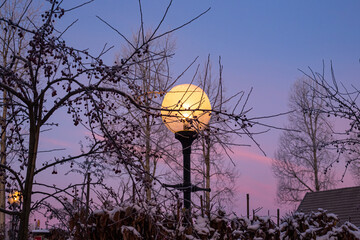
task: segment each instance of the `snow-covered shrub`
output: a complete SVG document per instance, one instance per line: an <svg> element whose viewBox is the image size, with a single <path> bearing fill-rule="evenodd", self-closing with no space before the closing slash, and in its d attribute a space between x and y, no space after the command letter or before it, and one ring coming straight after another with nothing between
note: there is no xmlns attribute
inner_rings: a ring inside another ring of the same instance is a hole
<svg viewBox="0 0 360 240"><path fill-rule="evenodd" d="M175 239L184 240L188 239L197 240L258 240L262 239L267 240L312 240L351 240L360 239L360 230L352 224L347 222L341 226L336 226L339 220L336 215L327 212L327 211L319 209L319 211L308 214L300 213L296 213L283 219L279 228L269 217L262 217L256 216L252 219L225 214L223 211L212 213L210 219L206 216L202 216L196 213L192 215L192 220L190 226L184 227L183 220L183 215L181 211L175 213L171 211L165 211L157 206L144 203L129 204L109 210L101 210L93 212L89 218L87 224L72 219L71 229L74 240L95 239L139 240L156 239L162 240L169 239ZM85 232L86 236L79 234Z"/></svg>
<svg viewBox="0 0 360 240"><path fill-rule="evenodd" d="M231 223L234 239L267 239L272 240L279 239L280 234L279 230L274 222L268 217L261 217L255 216L254 219L250 220L246 218L238 218L232 219Z"/></svg>
<svg viewBox="0 0 360 240"><path fill-rule="evenodd" d="M332 240L353 240L360 239L360 230L354 225L348 222L339 227L336 226L339 221L338 217L334 213L329 213L325 210L319 208L318 212L312 212L308 214L300 213L295 213L291 216L284 218L280 226L280 239L285 240L303 239Z"/></svg>

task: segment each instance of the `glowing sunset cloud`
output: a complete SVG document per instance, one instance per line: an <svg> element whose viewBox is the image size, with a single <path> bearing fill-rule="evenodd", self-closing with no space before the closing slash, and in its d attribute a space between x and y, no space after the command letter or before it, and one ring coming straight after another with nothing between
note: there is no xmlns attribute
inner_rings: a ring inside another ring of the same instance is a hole
<svg viewBox="0 0 360 240"><path fill-rule="evenodd" d="M97 140L102 141L104 140L104 137L101 136L95 133L94 136ZM91 137L94 135L89 131L85 131L83 132L84 136L88 136Z"/></svg>
<svg viewBox="0 0 360 240"><path fill-rule="evenodd" d="M54 145L60 147L72 147L73 145L69 142L53 138L47 137L42 137L42 140L41 141L45 143L46 141L46 146L49 145ZM44 145L45 147L45 144Z"/></svg>
<svg viewBox="0 0 360 240"><path fill-rule="evenodd" d="M272 161L273 161L272 158L270 158L260 154L254 153L244 150L244 148L237 148L233 149L234 153L232 155L234 158L239 157L245 158L245 160L254 160L257 162L269 165L271 165Z"/></svg>

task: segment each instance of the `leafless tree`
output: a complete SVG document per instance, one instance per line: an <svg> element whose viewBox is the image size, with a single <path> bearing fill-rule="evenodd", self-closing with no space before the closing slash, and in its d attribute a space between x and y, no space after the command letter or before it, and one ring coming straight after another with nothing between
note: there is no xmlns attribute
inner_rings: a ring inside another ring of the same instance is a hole
<svg viewBox="0 0 360 240"><path fill-rule="evenodd" d="M332 141L332 134L331 125L324 114L320 111L315 110L323 108L325 102L318 98L319 90L309 79L300 79L294 85L291 91L289 102L290 111L288 128L294 131L286 131L281 134L278 146L272 166L274 174L278 181L278 190L277 197L280 203L296 203L302 200L303 195L307 192L325 190L334 185L333 175L331 171L326 171L331 163L336 159L336 155L325 147L328 142Z"/></svg>
<svg viewBox="0 0 360 240"><path fill-rule="evenodd" d="M348 146L349 150L344 152L343 154L346 162L346 168L344 172L343 173L343 177L345 176L347 168L349 168L354 180L357 185L360 185L360 145L358 144L353 144L355 145ZM358 137L351 134L353 136L348 136L355 139Z"/></svg>
<svg viewBox="0 0 360 240"><path fill-rule="evenodd" d="M211 189L211 192L204 191L203 195L205 212L209 215L213 208L219 201L225 204L227 200L231 199L233 196L234 185L228 183L233 183L237 176L234 170L235 165L227 153L228 150L238 144L232 142L233 137L231 131L225 122L221 118L213 117L210 120L208 129L201 133L197 142L194 148L197 150L198 156L194 164L195 182L201 184L205 188ZM212 63L209 55L203 67L203 71L199 71L196 84L203 88L208 95L212 104L212 109L219 111L221 107L223 112L229 108L228 104L224 104L223 100L227 98L222 85L222 66L220 56L218 62L218 68L216 72L212 70Z"/></svg>
<svg viewBox="0 0 360 240"><path fill-rule="evenodd" d="M0 61L3 66L7 66L11 61L11 56L15 53L17 54L26 50L26 47L28 43L26 36L26 32L18 29L7 26L4 22L0 22ZM4 1L0 10L0 16L5 17L14 22L21 23L24 27L29 28L31 23L36 21L36 14L39 8L34 6L29 9L28 6L30 1L26 0L18 0L14 1ZM7 148L6 150L7 133L8 131L6 121L1 121L1 139L0 143L1 159L1 164L6 164ZM6 201L4 172L0 177L0 208L5 208ZM8 112L6 100L7 98L7 91L3 90L2 93L1 103L2 113L2 120L5 120ZM20 74L25 74L19 67L19 60L15 60L12 68ZM5 213L0 212L0 226L3 230L5 226Z"/></svg>
<svg viewBox="0 0 360 240"><path fill-rule="evenodd" d="M146 110L139 99L135 98L137 88L134 82L126 85L127 89L121 90L101 84L110 82L116 83L128 74L128 70L133 63L136 56L147 51L146 47L151 41L162 36L153 32L152 36L140 45L134 48L132 53L124 59L122 64L110 67L104 65L101 57L108 49L104 50L99 56L92 56L88 51L76 49L67 46L62 38L63 31L55 31L55 21L69 11L60 7L60 3L56 1L50 1L49 9L43 15L43 24L32 29L18 21L14 21L4 16L0 16L0 21L9 29L13 28L20 34L25 31L29 36L29 44L25 52L12 51L9 63L0 65L0 89L7 92L7 96L3 101L9 110L5 120L11 136L8 140L8 148L15 146L19 149L14 154L18 162L18 165L1 164L1 168L7 171L11 175L7 178L8 190L16 189L20 191L23 200L20 209L9 210L2 207L1 211L13 215L20 216L19 239L27 239L30 212L44 204L47 199L52 198L63 203L58 194L72 195L68 192L73 186L61 189L49 184L35 182L35 177L40 173L50 169L57 165L72 162L76 159L94 156L112 148L115 136L101 127L105 121L104 100L111 95L128 98L128 104ZM41 166L37 165L39 142L43 128L55 124L49 121L53 114L63 108L67 108L69 114L73 119L74 125L82 124L89 129L93 137L91 146L78 155L55 158L45 163ZM135 137L136 129L129 128L120 132L116 137L121 139L116 149L118 156L122 156L122 161L129 161L132 156L129 152L134 150L130 144ZM115 123L125 120L116 116L106 120ZM20 74L13 66L18 62L19 68L24 69L25 74ZM37 194L44 197L32 203L32 196ZM101 136L109 136L106 138L98 138L98 131L102 132ZM35 186L45 188L43 191L34 188ZM110 105L106 109L110 111Z"/></svg>
<svg viewBox="0 0 360 240"><path fill-rule="evenodd" d="M320 109L315 109L325 114L329 117L333 117L340 120L345 123L344 127L338 127L333 133L335 137L332 141L327 144L328 146L332 146L336 148L337 152L341 154L345 153L346 167L343 174L343 178L349 166L355 166L355 170L359 160L358 158L360 139L360 101L359 97L360 93L358 86L354 85L347 86L341 82L337 81L334 69L331 62L330 66L329 79L327 79L325 72L325 66L324 62L322 72L316 72L311 69L307 72L302 72L313 81L312 85L317 92L317 97L324 102L324 106Z"/></svg>
<svg viewBox="0 0 360 240"><path fill-rule="evenodd" d="M162 38L152 42L147 45L147 52L136 56L136 64L132 64L129 69L129 73L124 81L130 84L137 81L143 95L138 96L139 101L141 101L147 111L143 111L138 109L127 109L121 114L139 127L139 131L140 137L136 140L140 155L137 156L140 166L144 171L144 176L142 185L145 187L146 199L150 202L153 182L153 176L156 176L158 160L167 156L170 150L168 147L173 140L169 136L169 132L166 128L161 119L156 117L150 113L150 108L161 108L161 103L162 97L167 91L170 86L177 80L171 76L169 59L174 55L175 42L171 39L171 34ZM123 58L132 54L133 48L130 44L123 50L121 55L116 57L116 62L120 65ZM133 46L138 46L142 43L141 29L133 38L131 42ZM114 99L112 104L121 111L124 111L125 102L121 99ZM150 30L145 34L145 39L149 39L152 33ZM115 129L119 127L114 125ZM138 185L133 187L140 187Z"/></svg>

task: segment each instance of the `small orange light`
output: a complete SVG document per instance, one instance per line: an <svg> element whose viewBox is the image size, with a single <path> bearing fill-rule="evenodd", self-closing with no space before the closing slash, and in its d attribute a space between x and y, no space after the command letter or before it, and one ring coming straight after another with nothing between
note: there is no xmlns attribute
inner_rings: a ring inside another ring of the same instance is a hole
<svg viewBox="0 0 360 240"><path fill-rule="evenodd" d="M11 193L10 193L8 197L8 201L11 205L15 203L16 204L18 204L20 201L21 197L21 193L19 191L15 191Z"/></svg>

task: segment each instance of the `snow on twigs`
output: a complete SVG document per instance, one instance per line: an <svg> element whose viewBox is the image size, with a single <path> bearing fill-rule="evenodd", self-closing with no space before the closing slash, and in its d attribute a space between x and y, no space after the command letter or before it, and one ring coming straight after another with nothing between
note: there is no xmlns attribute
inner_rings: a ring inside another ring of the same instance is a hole
<svg viewBox="0 0 360 240"><path fill-rule="evenodd" d="M325 210L319 208L318 212L312 212L308 214L300 213L296 213L293 215L284 219L283 220L280 226L281 236L280 234L280 239L287 240L297 239L301 239L334 240L355 240L360 239L360 230L354 225L349 222L345 222L342 226L337 226L339 220L337 216L333 213L329 213Z"/></svg>
<svg viewBox="0 0 360 240"><path fill-rule="evenodd" d="M144 239L155 239L204 240L206 239L217 240L225 239L232 240L244 239L249 240L258 240L262 239L269 240L317 239L322 240L330 239L337 240L335 239L351 240L360 239L360 230L348 221L341 226L336 226L339 221L336 215L321 209L317 212L313 212L309 214L300 213L296 213L283 219L279 227L268 217L262 217L256 216L252 219L248 219L243 217L238 217L232 214L228 215L221 211L212 213L210 219L206 216L194 213L189 226L184 224L184 212L166 211L155 205L149 205L145 203L137 204L129 204L109 210L96 211L88 218L87 229L78 229L86 224L74 224L72 230L74 240L81 239L122 239L126 240L131 239L137 240Z"/></svg>

